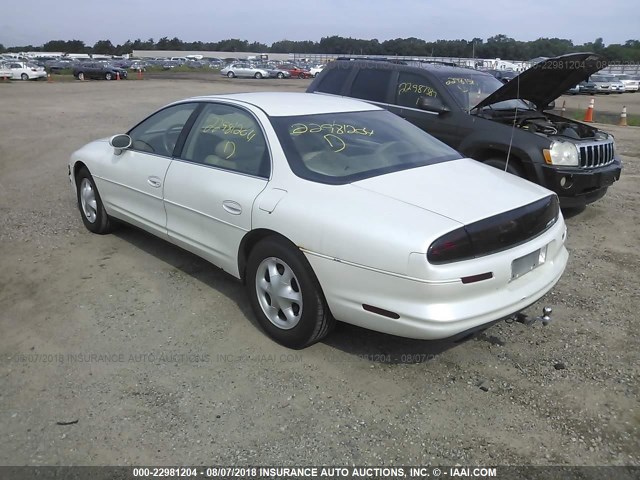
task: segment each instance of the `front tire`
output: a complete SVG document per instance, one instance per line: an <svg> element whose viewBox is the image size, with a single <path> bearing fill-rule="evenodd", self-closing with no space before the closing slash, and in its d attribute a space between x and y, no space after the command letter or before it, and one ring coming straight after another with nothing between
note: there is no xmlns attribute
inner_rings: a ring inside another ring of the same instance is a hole
<svg viewBox="0 0 640 480"><path fill-rule="evenodd" d="M263 76L260 72L256 72L254 76L257 79L262 79L263 77Z"/></svg>
<svg viewBox="0 0 640 480"><path fill-rule="evenodd" d="M113 77L112 73L108 72L105 75L105 79L108 80L112 80L113 78Z"/></svg>
<svg viewBox="0 0 640 480"><path fill-rule="evenodd" d="M94 181L91 175L86 167L82 167L79 171L76 177L77 197L78 205L84 225L90 231L97 234L105 234L110 232L113 228L111 220L107 214Z"/></svg>
<svg viewBox="0 0 640 480"><path fill-rule="evenodd" d="M234 78L235 76L234 72L230 71L230 73L229 71L227 75L228 77L229 78Z"/></svg>
<svg viewBox="0 0 640 480"><path fill-rule="evenodd" d="M29 80L29 78L28 74L24 73L22 73L21 76L21 80L25 81Z"/></svg>
<svg viewBox="0 0 640 480"><path fill-rule="evenodd" d="M83 72L79 72L81 73L78 73L78 79L82 81L86 80L85 79L85 76Z"/></svg>
<svg viewBox="0 0 640 480"><path fill-rule="evenodd" d="M278 72L280 73L277 73L277 78L281 79L284 78L284 74L282 72Z"/></svg>
<svg viewBox="0 0 640 480"><path fill-rule="evenodd" d="M330 312L320 286L306 258L294 245L276 237L268 237L257 244L250 253L247 264L245 283L252 308L261 326L272 339L288 348L301 349L319 341L330 332L335 322Z"/></svg>

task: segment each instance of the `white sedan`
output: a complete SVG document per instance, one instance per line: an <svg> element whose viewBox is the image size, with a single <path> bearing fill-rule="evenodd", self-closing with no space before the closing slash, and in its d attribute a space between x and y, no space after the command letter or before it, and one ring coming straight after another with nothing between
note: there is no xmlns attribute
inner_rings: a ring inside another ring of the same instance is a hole
<svg viewBox="0 0 640 480"><path fill-rule="evenodd" d="M25 62L12 62L8 64L11 74L11 78L17 80L37 80L41 78L46 78L47 74L44 68L40 66L33 64Z"/></svg>
<svg viewBox="0 0 640 480"><path fill-rule="evenodd" d="M444 338L483 328L529 307L554 286L563 272L568 256L565 246L566 228L555 194L539 186L473 160L461 158L457 152L402 119L378 107L352 99L300 93L251 93L188 98L158 110L126 133L88 143L70 156L69 171L83 222L92 233L108 233L116 220L135 225L198 255L244 282L252 308L265 331L275 340L291 348L303 348L327 336L336 319L381 332L420 339Z"/></svg>

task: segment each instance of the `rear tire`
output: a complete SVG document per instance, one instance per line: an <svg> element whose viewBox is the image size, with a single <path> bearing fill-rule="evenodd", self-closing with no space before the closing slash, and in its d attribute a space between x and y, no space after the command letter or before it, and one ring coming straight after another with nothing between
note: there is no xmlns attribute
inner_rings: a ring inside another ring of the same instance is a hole
<svg viewBox="0 0 640 480"><path fill-rule="evenodd" d="M229 78L234 78L235 76L234 72L230 71L230 73L229 71L227 75L228 77Z"/></svg>
<svg viewBox="0 0 640 480"><path fill-rule="evenodd" d="M260 72L256 72L254 76L254 78L258 79L262 79L263 77L263 76Z"/></svg>
<svg viewBox="0 0 640 480"><path fill-rule="evenodd" d="M21 80L25 81L29 80L29 78L28 74L24 73L22 73L21 76Z"/></svg>
<svg viewBox="0 0 640 480"><path fill-rule="evenodd" d="M280 73L277 73L277 78L281 79L284 78L284 74L282 72L278 72Z"/></svg>
<svg viewBox="0 0 640 480"><path fill-rule="evenodd" d="M336 322L330 312L318 281L308 261L296 247L285 240L275 237L268 237L257 244L250 253L248 259L245 280L247 291L252 308L259 323L269 336L277 342L292 349L301 349L319 341L329 333Z"/></svg>
<svg viewBox="0 0 640 480"><path fill-rule="evenodd" d="M113 75L109 72L108 71L105 75L105 79L107 80L111 80L113 79Z"/></svg>
<svg viewBox="0 0 640 480"><path fill-rule="evenodd" d="M81 73L78 73L78 79L82 81L86 80L85 79L85 76L83 72L79 72Z"/></svg>
<svg viewBox="0 0 640 480"><path fill-rule="evenodd" d="M525 178L524 173L514 159L510 159L508 165L507 164L506 159L496 158L492 158L482 162L488 165L499 169L522 178Z"/></svg>
<svg viewBox="0 0 640 480"><path fill-rule="evenodd" d="M82 167L76 176L77 197L78 205L84 225L90 231L97 234L103 234L110 233L113 228L113 223L107 214L94 181L91 175L86 167Z"/></svg>

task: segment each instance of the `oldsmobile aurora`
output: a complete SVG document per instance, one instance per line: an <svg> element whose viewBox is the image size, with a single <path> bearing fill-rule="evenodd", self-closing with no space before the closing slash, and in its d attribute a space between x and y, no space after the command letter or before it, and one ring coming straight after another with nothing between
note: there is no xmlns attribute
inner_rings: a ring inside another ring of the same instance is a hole
<svg viewBox="0 0 640 480"><path fill-rule="evenodd" d="M68 170L84 225L93 233L107 234L117 220L132 224L204 258L244 282L252 308L265 332L278 342L292 348L304 348L328 335L336 319L385 333L420 339L444 338L481 328L528 308L555 285L564 270L568 256L565 246L566 229L556 195L542 187L465 157L408 122L376 106L352 99L297 93L251 93L190 98L162 108L125 133L92 142L72 154Z"/></svg>

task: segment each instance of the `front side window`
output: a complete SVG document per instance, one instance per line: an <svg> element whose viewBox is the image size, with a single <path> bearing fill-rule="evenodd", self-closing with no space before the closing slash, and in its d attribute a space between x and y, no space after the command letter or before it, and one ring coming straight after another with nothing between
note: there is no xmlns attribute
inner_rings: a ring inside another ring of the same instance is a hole
<svg viewBox="0 0 640 480"><path fill-rule="evenodd" d="M268 178L270 173L270 158L264 135L255 117L248 112L234 106L219 104L207 104L197 119L187 139L181 155L183 159L253 176Z"/></svg>
<svg viewBox="0 0 640 480"><path fill-rule="evenodd" d="M407 107L417 108L419 97L426 96L437 102L440 98L439 94L431 81L424 76L409 72L400 72L398 78L395 94L395 100L397 105Z"/></svg>
<svg viewBox="0 0 640 480"><path fill-rule="evenodd" d="M444 88L451 94L463 110L469 111L486 98L505 85L496 78L490 75L481 73L476 73L471 70L461 69L461 71L440 77L439 79ZM490 108L497 110L505 110L516 109L526 110L531 108L524 101L517 99L511 99L491 104Z"/></svg>
<svg viewBox="0 0 640 480"><path fill-rule="evenodd" d="M184 126L195 109L198 104L192 103L173 105L154 114L139 124L128 133L132 139L132 144L131 149L163 156L172 156L176 144L179 136Z"/></svg>
<svg viewBox="0 0 640 480"><path fill-rule="evenodd" d="M443 143L388 111L370 111L283 117L275 117L271 119L292 171L301 178L326 184L343 184L396 171L408 169L460 158L458 153Z"/></svg>

